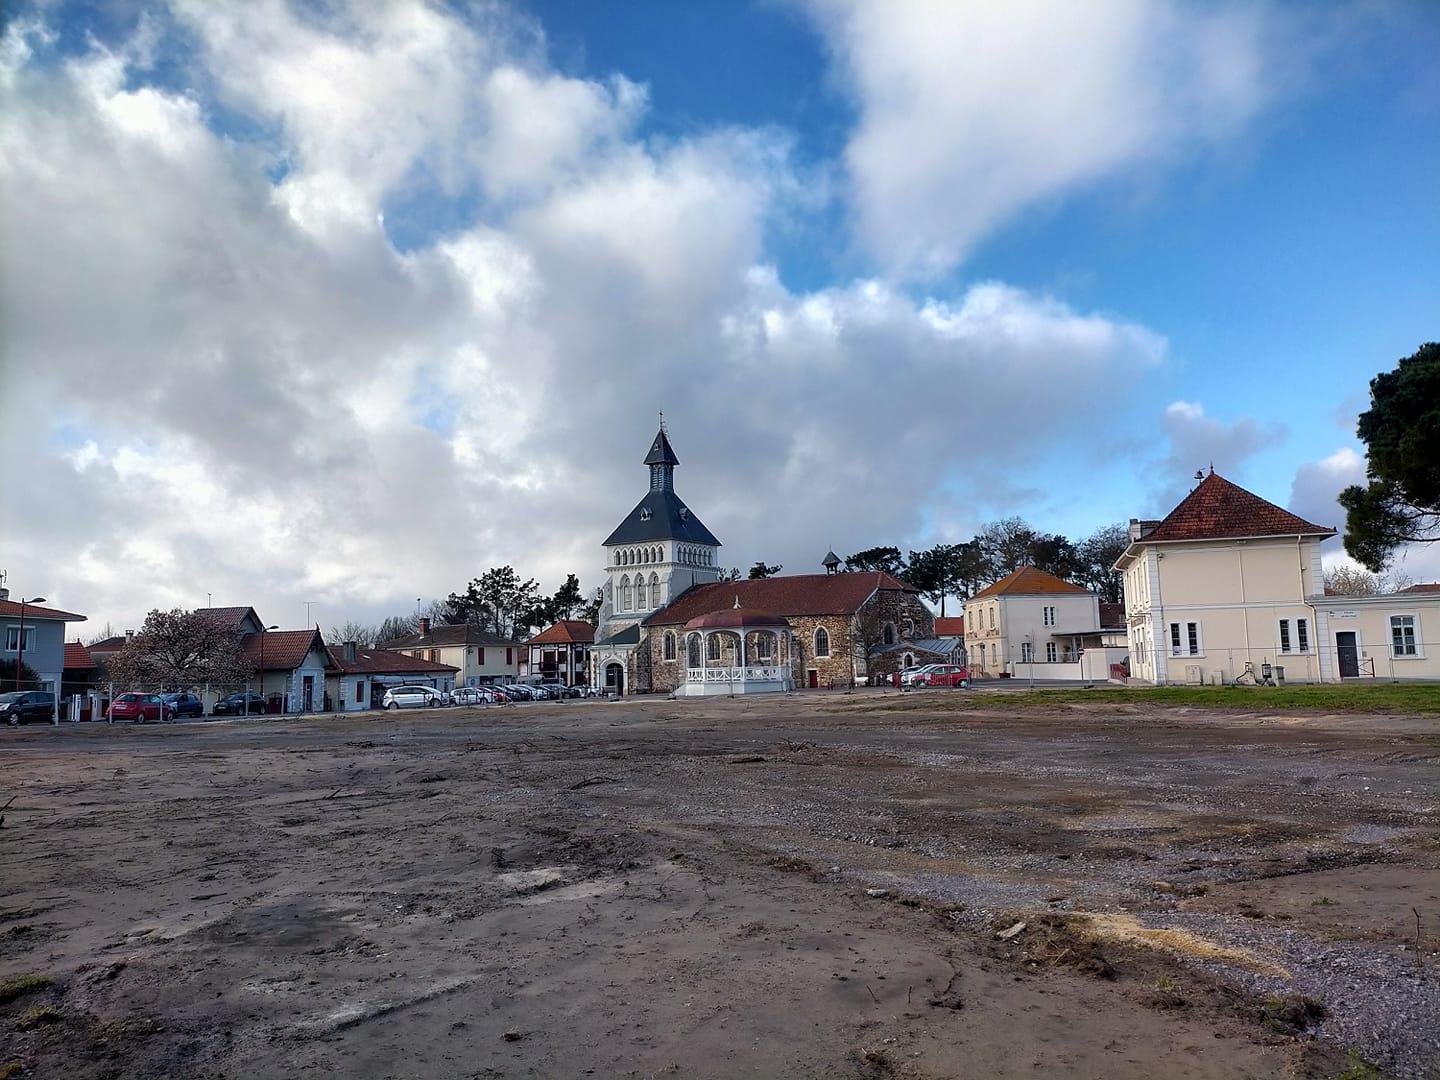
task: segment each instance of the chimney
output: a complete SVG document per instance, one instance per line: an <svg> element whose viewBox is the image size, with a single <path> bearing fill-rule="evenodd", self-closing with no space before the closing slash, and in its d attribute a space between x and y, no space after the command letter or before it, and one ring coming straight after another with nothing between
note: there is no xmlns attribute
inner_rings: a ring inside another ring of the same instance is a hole
<svg viewBox="0 0 1440 1080"><path fill-rule="evenodd" d="M349 663L354 663L357 659L358 643L355 641L345 641L342 647L344 660Z"/></svg>
<svg viewBox="0 0 1440 1080"><path fill-rule="evenodd" d="M135 631L133 630L125 630L125 639L128 644L133 638Z"/></svg>
<svg viewBox="0 0 1440 1080"><path fill-rule="evenodd" d="M10 592L8 588L0 585L0 601L5 601L9 599Z"/></svg>
<svg viewBox="0 0 1440 1080"><path fill-rule="evenodd" d="M418 620L418 633L422 636L426 636L430 634L431 626L431 621L429 617L421 617Z"/></svg>

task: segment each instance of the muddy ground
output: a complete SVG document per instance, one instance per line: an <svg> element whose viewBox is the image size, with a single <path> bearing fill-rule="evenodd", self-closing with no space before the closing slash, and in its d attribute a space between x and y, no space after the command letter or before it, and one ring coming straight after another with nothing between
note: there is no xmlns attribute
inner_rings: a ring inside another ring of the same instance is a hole
<svg viewBox="0 0 1440 1080"><path fill-rule="evenodd" d="M760 700L587 702L339 718L137 727L71 726L0 731L0 804L14 794L0 829L0 1075L68 1077L494 1076L1127 1077L1440 1076L1440 846L1436 803L1440 738L1434 718L1241 715L1134 706L970 710L966 697L869 692Z"/></svg>

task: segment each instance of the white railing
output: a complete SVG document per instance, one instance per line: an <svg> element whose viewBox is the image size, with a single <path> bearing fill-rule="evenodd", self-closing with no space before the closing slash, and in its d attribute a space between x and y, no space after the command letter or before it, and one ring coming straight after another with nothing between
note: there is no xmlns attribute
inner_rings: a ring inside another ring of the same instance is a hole
<svg viewBox="0 0 1440 1080"><path fill-rule="evenodd" d="M733 667L687 668L686 678L687 682L702 683L723 683L757 681L781 681L784 677L784 668L780 666L761 666Z"/></svg>

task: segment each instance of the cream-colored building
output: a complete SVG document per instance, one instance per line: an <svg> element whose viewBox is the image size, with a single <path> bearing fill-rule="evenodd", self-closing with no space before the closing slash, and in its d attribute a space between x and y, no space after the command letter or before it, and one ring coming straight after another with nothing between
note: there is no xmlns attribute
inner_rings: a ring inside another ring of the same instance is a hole
<svg viewBox="0 0 1440 1080"><path fill-rule="evenodd" d="M1320 548L1336 530L1307 522L1212 472L1161 521L1131 521L1129 546L1115 565L1122 572L1131 679L1150 684L1222 684L1236 682L1329 682L1349 679L1414 680L1440 679L1440 587L1424 585L1402 593L1373 597L1325 596Z"/></svg>
<svg viewBox="0 0 1440 1080"><path fill-rule="evenodd" d="M457 673L453 685L471 687L484 684L514 682L518 677L524 650L523 644L487 633L465 624L431 626L429 618L420 618L417 634L379 644L380 649L403 652L412 657L452 667Z"/></svg>
<svg viewBox="0 0 1440 1080"><path fill-rule="evenodd" d="M1099 595L1028 565L1015 571L977 593L964 603L965 650L972 675L978 678L1008 676L1021 678L1081 680L1106 677L1106 665L1097 658L1091 660L1100 664L1098 677L1085 662L1084 638L1100 632Z"/></svg>

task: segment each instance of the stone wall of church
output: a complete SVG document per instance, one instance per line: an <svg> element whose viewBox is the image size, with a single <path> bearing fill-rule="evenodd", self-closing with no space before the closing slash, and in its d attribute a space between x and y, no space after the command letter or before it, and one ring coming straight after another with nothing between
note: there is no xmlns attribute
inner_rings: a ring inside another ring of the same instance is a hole
<svg viewBox="0 0 1440 1080"><path fill-rule="evenodd" d="M879 593L864 606L858 617L861 624L861 638L875 644L879 643L884 625L888 623L895 627L895 640L902 643L934 637L934 615L917 594L888 589ZM903 666L904 649L873 656L867 666L872 686L878 679L890 677Z"/></svg>

